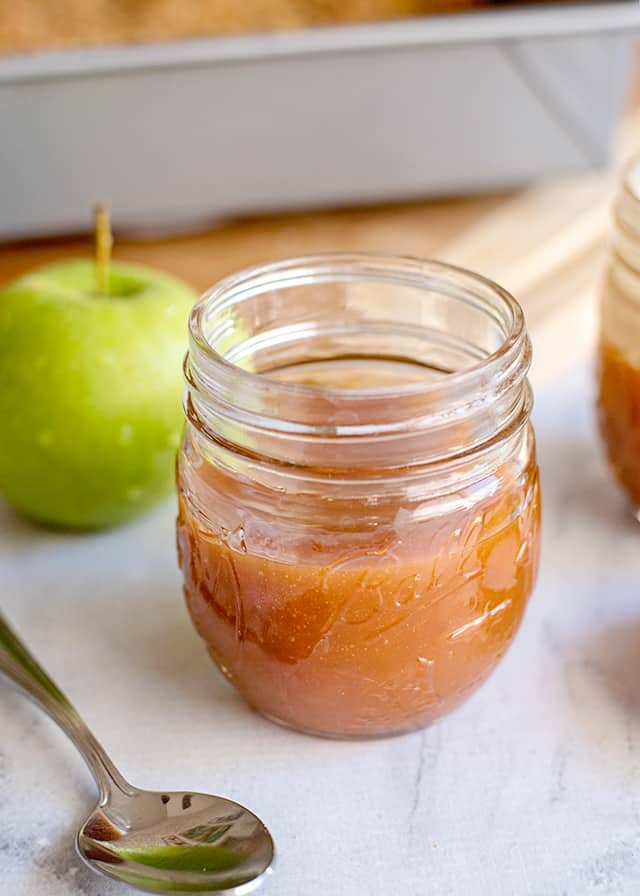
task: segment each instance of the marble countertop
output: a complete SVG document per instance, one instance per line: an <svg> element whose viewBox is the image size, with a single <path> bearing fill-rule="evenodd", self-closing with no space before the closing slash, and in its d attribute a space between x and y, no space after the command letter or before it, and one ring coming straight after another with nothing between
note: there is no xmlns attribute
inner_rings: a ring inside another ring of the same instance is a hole
<svg viewBox="0 0 640 896"><path fill-rule="evenodd" d="M3 609L43 663L71 697L128 778L143 787L189 788L223 793L253 808L271 828L280 854L275 872L262 891L267 896L445 896L598 896L640 893L640 530L611 481L593 432L590 365L579 359L554 375L554 385L539 364L533 376L537 392L536 422L544 495L544 536L540 579L515 645L489 682L459 711L422 732L391 739L357 743L319 740L283 730L252 713L216 673L188 620L175 564L172 503L131 526L98 535L72 536L35 530L0 509L0 590ZM0 683L0 890L8 896L118 896L127 890L91 874L74 855L73 835L95 800L95 788L80 758L54 725L12 688Z"/></svg>

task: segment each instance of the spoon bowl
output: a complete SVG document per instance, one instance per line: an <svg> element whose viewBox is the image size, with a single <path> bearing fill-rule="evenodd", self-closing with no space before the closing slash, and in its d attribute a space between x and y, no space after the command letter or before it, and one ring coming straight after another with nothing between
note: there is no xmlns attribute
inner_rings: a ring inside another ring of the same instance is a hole
<svg viewBox="0 0 640 896"><path fill-rule="evenodd" d="M125 780L69 701L21 642L0 613L0 672L17 685L65 731L83 756L99 788L98 805L78 832L76 843L80 857L94 870L144 891L155 893L223 893L229 896L242 896L255 890L270 872L274 857L274 845L270 833L258 817L240 804L223 797L187 791L145 791L134 787Z"/></svg>
<svg viewBox="0 0 640 896"><path fill-rule="evenodd" d="M269 872L274 856L274 846L270 834L258 817L241 805L223 797L191 792L161 792L143 791L132 788L130 793L116 792L108 802L99 804L77 834L77 849L82 859L104 874L150 892L199 893L231 892L237 896L254 891Z"/></svg>

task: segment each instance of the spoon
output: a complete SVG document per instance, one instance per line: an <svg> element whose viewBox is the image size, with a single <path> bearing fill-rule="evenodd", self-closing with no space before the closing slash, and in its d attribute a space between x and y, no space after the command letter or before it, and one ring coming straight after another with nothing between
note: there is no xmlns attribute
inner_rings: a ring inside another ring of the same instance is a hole
<svg viewBox="0 0 640 896"><path fill-rule="evenodd" d="M240 896L256 889L269 872L274 858L274 845L268 830L257 816L239 804L223 797L190 792L146 791L135 788L124 779L72 705L17 637L0 612L0 672L17 685L60 726L81 753L93 775L99 790L99 803L78 832L76 844L79 855L92 869L146 891L156 893L229 893Z"/></svg>

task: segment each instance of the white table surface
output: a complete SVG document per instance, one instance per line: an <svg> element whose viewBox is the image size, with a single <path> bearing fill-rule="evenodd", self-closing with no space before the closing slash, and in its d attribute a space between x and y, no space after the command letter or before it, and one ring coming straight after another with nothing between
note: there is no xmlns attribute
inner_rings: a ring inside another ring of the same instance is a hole
<svg viewBox="0 0 640 896"><path fill-rule="evenodd" d="M93 536L70 536L34 530L0 507L0 602L12 622L78 707L126 775L140 786L218 791L246 803L264 819L274 834L279 854L276 870L262 892L267 896L606 896L640 894L640 527L630 519L604 465L592 426L590 368L582 361L537 392L536 418L544 498L544 536L540 579L516 643L489 683L459 711L421 733L365 743L323 741L285 731L253 714L217 676L186 616L176 567L171 503L129 528ZM12 896L123 896L127 889L92 875L73 854L73 834L93 804L95 790L83 763L55 726L19 694L0 682L0 893Z"/></svg>

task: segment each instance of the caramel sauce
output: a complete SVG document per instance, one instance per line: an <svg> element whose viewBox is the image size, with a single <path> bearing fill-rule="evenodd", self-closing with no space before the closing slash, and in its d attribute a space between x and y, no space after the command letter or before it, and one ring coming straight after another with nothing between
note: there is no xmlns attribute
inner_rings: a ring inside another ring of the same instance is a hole
<svg viewBox="0 0 640 896"><path fill-rule="evenodd" d="M454 708L488 676L506 650L518 629L537 570L539 527L539 493L536 468L533 463L515 482L468 513L419 523L408 538L384 551L370 551L362 547L330 563L323 559L324 550L316 544L297 545L297 562L283 562L261 554L246 537L205 526L181 495L178 528L179 552L189 612L213 659L248 701L263 714L309 732L337 735L362 735L390 733L421 726Z"/></svg>
<svg viewBox="0 0 640 896"><path fill-rule="evenodd" d="M615 345L603 339L599 351L599 381L598 414L600 429L611 465L619 481L636 507L640 507L640 372Z"/></svg>

